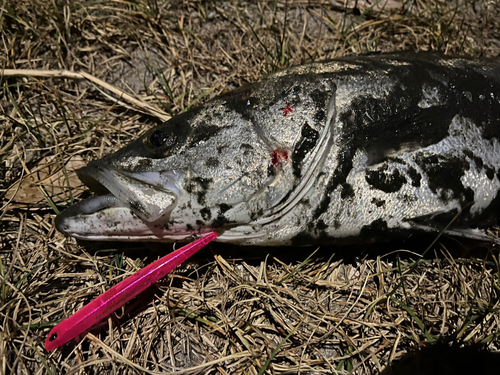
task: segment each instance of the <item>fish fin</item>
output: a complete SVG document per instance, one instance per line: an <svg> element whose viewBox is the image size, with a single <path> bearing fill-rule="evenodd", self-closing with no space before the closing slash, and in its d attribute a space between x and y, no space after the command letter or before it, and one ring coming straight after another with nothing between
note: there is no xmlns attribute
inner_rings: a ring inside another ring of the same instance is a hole
<svg viewBox="0 0 500 375"><path fill-rule="evenodd" d="M500 238L496 238L491 236L487 234L484 230L476 228L455 228L451 229L448 229L443 232L443 234L448 236L476 240L483 242L487 242L491 243L500 244ZM416 222L411 222L412 227L419 230L429 233L436 233L440 232L438 228L433 227L415 223Z"/></svg>

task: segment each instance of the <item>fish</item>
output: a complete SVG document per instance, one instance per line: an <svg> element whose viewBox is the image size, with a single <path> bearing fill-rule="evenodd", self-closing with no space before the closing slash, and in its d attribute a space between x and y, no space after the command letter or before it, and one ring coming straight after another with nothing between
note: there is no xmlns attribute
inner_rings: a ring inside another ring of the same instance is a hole
<svg viewBox="0 0 500 375"><path fill-rule="evenodd" d="M66 235L86 240L140 241L182 241L214 231L218 233L217 241L242 245L270 246L328 244L360 244L395 237L407 237L417 233L443 234L485 241L493 241L485 230L498 222L500 175L500 64L495 60L454 57L434 53L397 52L352 56L295 66L275 73L253 83L223 94L152 129L122 149L88 165L77 172L79 177L96 195L68 208L56 217L56 228Z"/></svg>

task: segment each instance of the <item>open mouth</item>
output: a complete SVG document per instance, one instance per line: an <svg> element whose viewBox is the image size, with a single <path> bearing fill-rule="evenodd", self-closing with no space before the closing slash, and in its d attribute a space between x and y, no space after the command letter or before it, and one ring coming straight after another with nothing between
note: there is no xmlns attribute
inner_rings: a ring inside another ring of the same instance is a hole
<svg viewBox="0 0 500 375"><path fill-rule="evenodd" d="M130 173L102 167L97 164L92 163L78 172L79 177L91 190L98 191L103 187L113 195L123 206L127 207L142 219L152 223L172 211L176 203L179 190L176 184L178 176L171 172L152 172ZM103 203L107 202L112 203L111 199L104 199Z"/></svg>
<svg viewBox="0 0 500 375"><path fill-rule="evenodd" d="M78 176L90 189L98 194L66 209L56 219L56 228L67 235L82 239L123 239L127 240L142 239L160 239L165 235L164 224L169 219L169 215L176 206L180 192L178 185L180 174L173 172L151 172L129 173L102 166L95 162L78 171Z"/></svg>

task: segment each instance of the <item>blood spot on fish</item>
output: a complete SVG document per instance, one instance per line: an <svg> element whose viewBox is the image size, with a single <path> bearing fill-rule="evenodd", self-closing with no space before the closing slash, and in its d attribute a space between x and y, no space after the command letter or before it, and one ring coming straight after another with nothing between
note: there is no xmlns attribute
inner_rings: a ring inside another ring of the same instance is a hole
<svg viewBox="0 0 500 375"><path fill-rule="evenodd" d="M285 102L286 104L285 108L283 108L283 113L284 117L286 117L290 114L294 112L294 111L291 107L289 103L287 101Z"/></svg>
<svg viewBox="0 0 500 375"><path fill-rule="evenodd" d="M273 166L275 167L279 164L281 164L288 161L289 156L287 151L283 149L275 149L272 154L271 161Z"/></svg>

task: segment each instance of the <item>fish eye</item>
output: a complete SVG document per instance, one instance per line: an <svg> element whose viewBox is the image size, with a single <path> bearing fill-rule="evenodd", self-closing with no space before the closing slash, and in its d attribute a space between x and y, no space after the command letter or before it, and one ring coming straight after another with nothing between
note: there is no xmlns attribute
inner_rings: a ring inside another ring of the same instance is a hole
<svg viewBox="0 0 500 375"><path fill-rule="evenodd" d="M176 138L176 137L160 129L158 129L152 133L149 139L149 142L154 146L158 148L161 148L170 147L174 145Z"/></svg>
<svg viewBox="0 0 500 375"><path fill-rule="evenodd" d="M55 341L53 340L57 339L58 336L57 333L54 333L50 336L49 341Z"/></svg>

